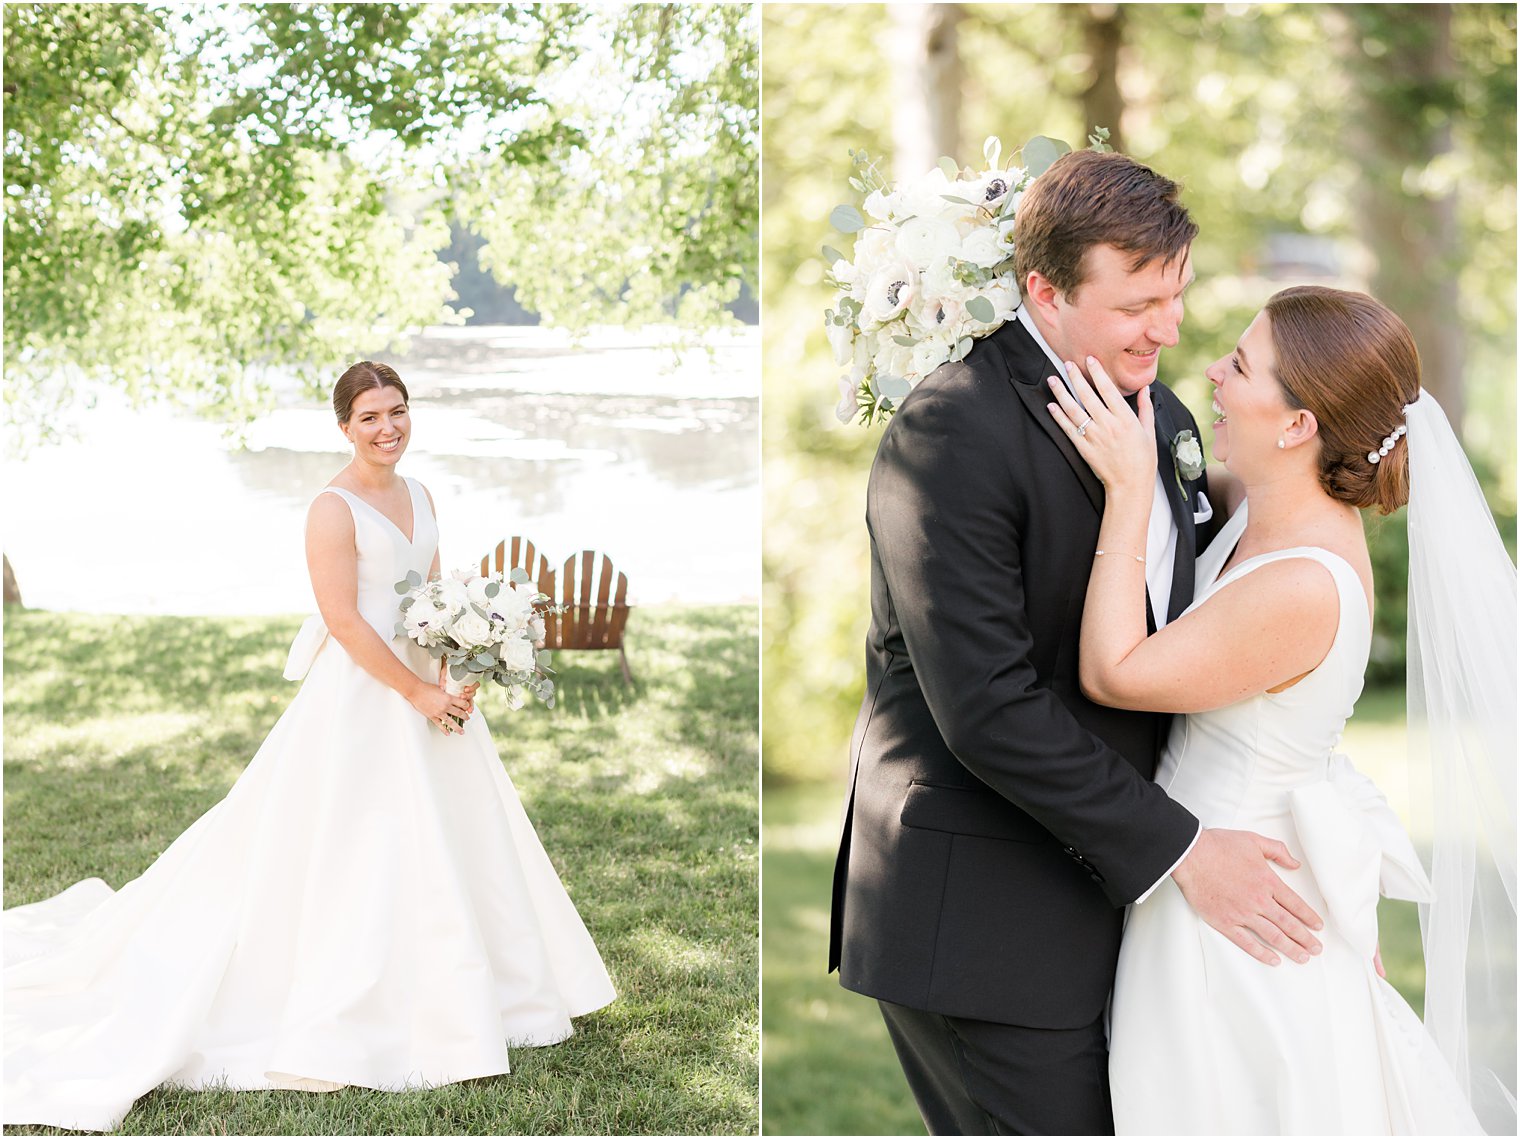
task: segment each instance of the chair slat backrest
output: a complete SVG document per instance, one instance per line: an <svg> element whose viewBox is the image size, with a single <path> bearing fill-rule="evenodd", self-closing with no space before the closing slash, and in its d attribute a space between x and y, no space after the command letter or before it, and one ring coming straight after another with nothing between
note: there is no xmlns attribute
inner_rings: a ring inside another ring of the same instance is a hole
<svg viewBox="0 0 1520 1139"><path fill-rule="evenodd" d="M512 568L521 568L537 586L539 590L552 596L553 585L550 564L547 557L538 551L530 539L520 536L513 536L498 543L494 551L481 560L480 574L509 573Z"/></svg>
<svg viewBox="0 0 1520 1139"><path fill-rule="evenodd" d="M584 550L567 558L560 571L559 598L567 610L559 617L561 648L617 648L621 646L621 635L627 619L627 576L616 570L610 558L590 550Z"/></svg>
<svg viewBox="0 0 1520 1139"><path fill-rule="evenodd" d="M481 574L508 573L515 567L524 570L542 593L564 609L559 615L545 615L545 647L552 649L618 649L624 681L633 682L622 642L630 608L627 602L627 575L617 570L608 556L593 550L582 550L566 559L556 579L548 560L527 537L515 536L504 540L480 562Z"/></svg>

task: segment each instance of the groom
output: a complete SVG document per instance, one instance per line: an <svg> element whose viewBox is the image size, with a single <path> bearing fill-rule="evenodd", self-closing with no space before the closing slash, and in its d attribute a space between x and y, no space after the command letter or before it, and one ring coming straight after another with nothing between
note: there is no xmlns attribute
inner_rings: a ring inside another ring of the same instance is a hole
<svg viewBox="0 0 1520 1139"><path fill-rule="evenodd" d="M1119 153L1066 154L1032 185L1018 208L1017 270L1025 301L1017 315L958 362L939 367L904 401L882 438L867 490L867 520L872 552L872 621L867 641L867 688L852 741L852 773L834 882L830 965L849 989L877 998L906 1075L931 1134L1111 1134L1103 1016L1115 969L1124 905L1144 898L1169 876L1208 923L1261 960L1306 960L1319 944L1304 926L1319 920L1270 868L1268 857L1294 865L1282 845L1247 832L1207 829L1150 780L1167 736L1169 716L1100 707L1085 698L1078 682L1079 628L1103 505L1103 487L1046 411L1062 361L1095 358L1127 395L1153 383L1160 350L1176 343L1196 226L1178 200L1179 186ZM1201 477L1186 479L1173 462L1174 440L1197 425L1172 392L1152 385L1159 469L1145 557L1150 627L1176 619L1193 599L1193 559L1214 528Z"/></svg>

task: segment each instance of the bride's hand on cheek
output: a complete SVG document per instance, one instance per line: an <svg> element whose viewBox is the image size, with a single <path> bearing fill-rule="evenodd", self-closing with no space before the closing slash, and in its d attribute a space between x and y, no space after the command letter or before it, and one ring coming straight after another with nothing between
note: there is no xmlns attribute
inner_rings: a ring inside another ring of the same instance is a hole
<svg viewBox="0 0 1520 1139"><path fill-rule="evenodd" d="M1097 359L1087 357L1087 366L1092 378L1091 383L1074 362L1065 364L1072 383L1070 388L1056 376L1047 380L1056 402L1046 407L1111 495L1129 493L1149 499L1156 472L1156 446L1149 386L1141 390L1137 400L1138 414L1130 408Z"/></svg>

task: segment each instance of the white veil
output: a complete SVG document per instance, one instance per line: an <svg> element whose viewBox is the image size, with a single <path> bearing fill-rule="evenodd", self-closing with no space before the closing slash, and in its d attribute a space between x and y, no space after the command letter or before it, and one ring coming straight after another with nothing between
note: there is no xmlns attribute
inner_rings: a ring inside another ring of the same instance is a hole
<svg viewBox="0 0 1520 1139"><path fill-rule="evenodd" d="M1409 467L1408 710L1412 790L1422 832L1433 836L1431 877L1436 901L1419 907L1427 973L1424 1022L1465 1088L1478 1118L1489 1134L1516 1134L1516 765L1517 761L1516 574L1469 463L1441 407L1427 392L1405 408Z"/></svg>

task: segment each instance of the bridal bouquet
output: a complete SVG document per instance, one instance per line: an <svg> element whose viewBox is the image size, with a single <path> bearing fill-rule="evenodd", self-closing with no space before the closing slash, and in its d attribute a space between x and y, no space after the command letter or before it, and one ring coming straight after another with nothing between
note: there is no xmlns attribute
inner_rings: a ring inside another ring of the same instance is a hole
<svg viewBox="0 0 1520 1139"><path fill-rule="evenodd" d="M983 169L960 168L949 157L921 178L896 185L887 183L865 151L850 152L858 171L849 184L864 195L864 213L849 204L835 207L830 222L841 232L857 235L851 258L825 245L828 283L837 290L833 306L825 311L826 329L837 363L850 369L839 378L840 398L835 415L846 424L858 416L863 426L890 415L919 379L946 362L962 360L976 339L992 333L1014 314L1021 300L1013 264L1018 204L1031 182L1071 147L1060 141L1037 135L1019 151L1023 164L1000 165L1001 143L995 135L985 140ZM1093 148L1106 150L1107 129L1099 128L1088 138Z"/></svg>
<svg viewBox="0 0 1520 1139"><path fill-rule="evenodd" d="M510 706L515 710L523 706L527 692L552 707L554 703L554 684L547 676L550 653L535 647L545 636L544 613L557 611L546 606L549 598L530 584L527 574L515 567L509 575L482 576L471 571L456 571L447 578L426 582L414 571L396 585L402 618L396 625L396 635L410 638L447 663L446 690L457 695L466 685L492 680L506 689Z"/></svg>

